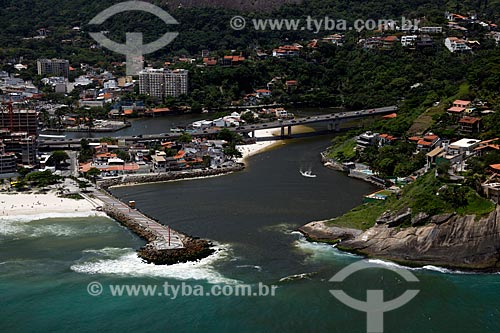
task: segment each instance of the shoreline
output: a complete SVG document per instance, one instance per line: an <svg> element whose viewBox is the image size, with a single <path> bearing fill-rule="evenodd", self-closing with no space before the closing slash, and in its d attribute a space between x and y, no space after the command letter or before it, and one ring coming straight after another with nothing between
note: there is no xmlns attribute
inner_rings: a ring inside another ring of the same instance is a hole
<svg viewBox="0 0 500 333"><path fill-rule="evenodd" d="M0 193L0 204L3 208L0 211L0 222L7 221L32 221L50 218L63 218L82 217L105 216L107 215L97 210L101 201L94 199L90 200L85 196L79 200L59 197L54 191L47 194L34 194L16 193L10 194L4 193Z"/></svg>
<svg viewBox="0 0 500 333"><path fill-rule="evenodd" d="M114 179L106 180L99 182L99 187L108 192L108 189L116 187L122 187L135 186L149 184L164 183L176 181L192 180L216 177L226 175L244 170L245 166L242 164L236 163L232 166L218 169L198 170L183 173L175 172L170 172L151 175L133 175Z"/></svg>
<svg viewBox="0 0 500 333"><path fill-rule="evenodd" d="M338 250L360 256L366 259L383 260L411 268L422 268L426 266L433 266L454 271L489 274L498 274L500 270L499 260L500 254L495 250L496 238L500 233L500 225L496 219L500 220L500 206L488 216L476 222L474 215L454 216L443 222L435 222L419 227L411 227L401 230L397 227L391 227L386 224L377 225L365 231L357 229L339 227L326 225L327 220L310 222L296 229L304 236L307 241L335 245Z"/></svg>
<svg viewBox="0 0 500 333"><path fill-rule="evenodd" d="M367 259L384 260L412 268L422 268L426 266L432 266L455 271L478 273L500 273L500 250L496 250L500 236L500 205L496 209L487 216L482 217L478 222L476 215L469 215L459 216L455 214L445 214L428 216L429 223L423 224L414 224L410 227L402 228L391 220L384 223L379 223L369 229L364 230L327 225L328 220L310 222L296 229L305 237L307 241L331 244L335 244L337 249L344 252L362 256ZM343 165L333 160L327 159L324 152L320 154L325 167L345 173Z"/></svg>
<svg viewBox="0 0 500 333"><path fill-rule="evenodd" d="M247 164L247 160L251 157L264 152L272 148L281 144L283 140L277 140L273 141L258 141L255 143L248 145L237 145L236 148L242 153L242 157L236 160L238 163L242 163ZM263 129L255 131L255 139L261 138L268 137L278 136L278 130Z"/></svg>

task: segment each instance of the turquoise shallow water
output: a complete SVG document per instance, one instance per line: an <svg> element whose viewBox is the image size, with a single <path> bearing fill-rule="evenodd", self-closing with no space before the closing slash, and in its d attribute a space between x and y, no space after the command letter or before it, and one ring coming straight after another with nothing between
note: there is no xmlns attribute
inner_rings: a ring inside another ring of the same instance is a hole
<svg viewBox="0 0 500 333"><path fill-rule="evenodd" d="M321 168L316 160L317 154L328 143L323 138L299 142L253 158L247 171L232 176L193 181L115 189L117 196L135 199L142 210L181 230L217 241L220 250L214 257L196 263L159 267L142 263L133 251L144 243L113 221L106 218L82 218L3 223L0 228L0 326L4 332L94 332L98 331L203 332L366 332L366 315L343 305L329 294L330 289L341 288L354 297L364 299L367 289L383 289L387 300L397 297L409 287L421 289L419 295L404 307L385 315L385 332L500 332L500 275L484 275L444 273L427 268L412 271L420 281L416 287L383 268L386 263L378 262L380 268L360 271L342 284L334 284L327 281L342 268L359 260L357 256L341 253L329 245L309 243L292 230L303 223L336 215L359 203L363 194L371 191L372 187ZM275 297L179 297L175 300L164 296L117 297L110 294L108 285L129 284L147 284L160 287L166 282L176 285L184 283L192 287L199 285L205 288L243 283L255 286L260 282L278 286ZM312 183L300 176L298 169L308 162L319 177ZM100 282L104 288L102 295L95 297L88 295L87 287L90 282ZM279 282L283 277L307 273L303 278Z"/></svg>

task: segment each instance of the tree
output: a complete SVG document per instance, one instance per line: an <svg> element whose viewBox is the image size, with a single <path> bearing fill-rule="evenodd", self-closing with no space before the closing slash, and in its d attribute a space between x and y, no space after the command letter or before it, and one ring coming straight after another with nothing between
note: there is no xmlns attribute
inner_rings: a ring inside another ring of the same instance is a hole
<svg viewBox="0 0 500 333"><path fill-rule="evenodd" d="M251 124L255 123L257 122L257 118L255 117L254 113L250 111L251 112L246 112L241 115L241 119L245 121L246 123Z"/></svg>
<svg viewBox="0 0 500 333"><path fill-rule="evenodd" d="M27 182L29 182L35 186L43 188L49 185L57 184L60 179L60 177L56 175L52 174L52 172L47 170L48 171L38 172L33 172L27 175L24 179Z"/></svg>
<svg viewBox="0 0 500 333"><path fill-rule="evenodd" d="M226 141L229 145L235 145L241 142L241 137L238 133L233 132L226 128L223 128L217 135L217 139Z"/></svg>
<svg viewBox="0 0 500 333"><path fill-rule="evenodd" d="M185 132L176 140L180 143L191 143L193 139L191 135L188 133Z"/></svg>
<svg viewBox="0 0 500 333"><path fill-rule="evenodd" d="M68 154L64 151L55 151L51 156L48 161L50 164L51 165L55 165L56 170L60 169L60 165L63 161L64 162L69 159L69 158Z"/></svg>
<svg viewBox="0 0 500 333"><path fill-rule="evenodd" d="M80 142L81 147L78 159L81 163L85 162L91 159L93 155L93 153L92 148L91 148L87 139L83 138Z"/></svg>
<svg viewBox="0 0 500 333"><path fill-rule="evenodd" d="M86 177L93 180L94 184L96 182L96 178L101 174L101 171L98 169L96 168L92 168L86 173Z"/></svg>
<svg viewBox="0 0 500 333"><path fill-rule="evenodd" d="M225 155L228 159L240 158L242 157L242 153L238 150L234 144L229 144L228 146L227 144L223 151Z"/></svg>
<svg viewBox="0 0 500 333"><path fill-rule="evenodd" d="M130 155L129 153L125 151L120 149L115 152L116 153L118 158L123 160L127 162L130 161Z"/></svg>

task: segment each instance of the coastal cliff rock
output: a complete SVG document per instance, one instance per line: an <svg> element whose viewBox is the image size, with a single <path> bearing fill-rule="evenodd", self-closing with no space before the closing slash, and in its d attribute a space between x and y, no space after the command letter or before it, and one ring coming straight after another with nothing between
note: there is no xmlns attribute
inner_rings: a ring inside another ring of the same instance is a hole
<svg viewBox="0 0 500 333"><path fill-rule="evenodd" d="M395 227L400 225L410 220L411 220L412 211L410 208L406 207L395 213L388 211L384 212L377 220L376 223L379 224L385 224L389 227Z"/></svg>
<svg viewBox="0 0 500 333"><path fill-rule="evenodd" d="M420 216L421 219L430 221L427 225L404 228L396 227L390 227L388 223L376 225L368 230L357 235L343 240L337 245L339 249L371 257L381 258L408 265L415 266L433 265L456 269L489 272L495 272L500 271L500 206L495 211L480 219L473 215L461 216L450 214L428 217ZM313 225L307 225L299 229L307 236L321 241L323 237L315 238L316 232L310 229L318 229L319 235L327 235L325 228L332 228L323 224L321 228ZM338 239L342 232L334 228L330 239Z"/></svg>
<svg viewBox="0 0 500 333"><path fill-rule="evenodd" d="M323 221L319 221L315 222L312 222L297 229L309 239L313 240L333 243L338 242L345 240L352 239L362 234L362 231L355 229L348 228L330 227L326 225Z"/></svg>
<svg viewBox="0 0 500 333"><path fill-rule="evenodd" d="M445 216L434 219L441 224L431 223L421 227L397 228L392 228L386 225L379 225L372 228L353 239L342 242L338 248L373 257L383 258L407 264L418 265L436 265L461 269L491 271L500 271L500 208L497 209L484 218L478 219L473 215L465 216L448 216L446 221Z"/></svg>

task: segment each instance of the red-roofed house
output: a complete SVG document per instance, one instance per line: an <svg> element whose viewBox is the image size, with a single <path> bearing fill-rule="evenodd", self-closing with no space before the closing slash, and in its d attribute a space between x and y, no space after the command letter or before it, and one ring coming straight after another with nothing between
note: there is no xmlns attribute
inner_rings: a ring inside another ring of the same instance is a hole
<svg viewBox="0 0 500 333"><path fill-rule="evenodd" d="M455 100L453 103L452 107L447 110L450 114L457 115L458 115L466 111L467 109L468 108L472 106L472 102L471 101L461 100Z"/></svg>
<svg viewBox="0 0 500 333"><path fill-rule="evenodd" d="M203 59L203 63L207 66L213 66L217 65L217 60L214 58L210 58L206 57L204 58Z"/></svg>
<svg viewBox="0 0 500 333"><path fill-rule="evenodd" d="M495 138L495 139L488 140L480 142L478 147L474 149L474 152L479 156L481 156L489 152L494 151L500 151L500 146L497 142L498 142L499 138Z"/></svg>
<svg viewBox="0 0 500 333"><path fill-rule="evenodd" d="M382 146L391 144L399 139L391 135L387 134L380 134L379 137L379 145Z"/></svg>
<svg viewBox="0 0 500 333"><path fill-rule="evenodd" d="M151 116L158 116L168 114L172 112L173 111L169 108L154 108L146 111L145 114Z"/></svg>
<svg viewBox="0 0 500 333"><path fill-rule="evenodd" d="M481 125L481 118L471 117L467 116L460 119L459 122L460 129L460 133L465 134L472 134L477 133L480 131Z"/></svg>
<svg viewBox="0 0 500 333"><path fill-rule="evenodd" d="M493 172L498 173L500 173L500 164L492 164L494 165L490 165L490 169L491 168Z"/></svg>
<svg viewBox="0 0 500 333"><path fill-rule="evenodd" d="M396 36L386 36L388 37L384 37L381 39L382 43L382 48L392 48L394 44L398 41L399 41L399 38Z"/></svg>
<svg viewBox="0 0 500 333"><path fill-rule="evenodd" d="M440 141L441 142L440 138L436 135L432 134L429 134L421 138L417 141L417 149L420 151L429 152L439 145Z"/></svg>
<svg viewBox="0 0 500 333"><path fill-rule="evenodd" d="M468 108L472 106L472 102L467 100L456 100L453 102L453 106L455 107L459 107Z"/></svg>
<svg viewBox="0 0 500 333"><path fill-rule="evenodd" d="M256 96L257 98L261 98L270 97L271 95L271 91L266 89L259 89L257 90L256 91Z"/></svg>
<svg viewBox="0 0 500 333"><path fill-rule="evenodd" d="M241 56L224 56L222 60L222 65L225 66L235 66L239 65L245 61L245 57Z"/></svg>
<svg viewBox="0 0 500 333"><path fill-rule="evenodd" d="M300 52L301 47L294 45L284 45L284 46L277 47L279 48L273 50L273 57L283 58L286 57L291 57L298 56Z"/></svg>
<svg viewBox="0 0 500 333"><path fill-rule="evenodd" d="M285 82L286 87L288 91L289 92L290 92L298 87L298 81L296 80L289 80Z"/></svg>

